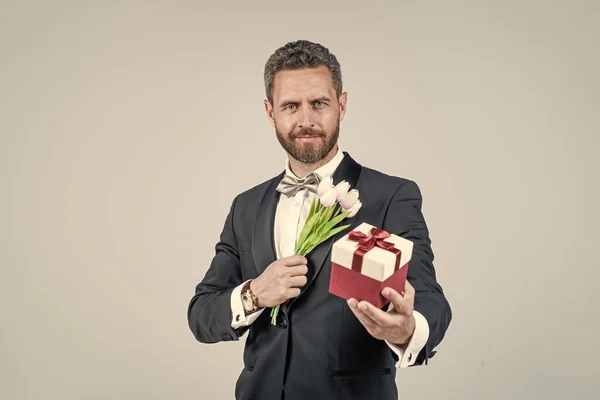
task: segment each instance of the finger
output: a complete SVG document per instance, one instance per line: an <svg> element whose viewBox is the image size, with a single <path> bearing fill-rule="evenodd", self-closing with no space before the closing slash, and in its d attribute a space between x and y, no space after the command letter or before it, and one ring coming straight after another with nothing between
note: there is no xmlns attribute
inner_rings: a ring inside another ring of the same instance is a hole
<svg viewBox="0 0 600 400"><path fill-rule="evenodd" d="M298 266L293 266L287 267L283 269L283 274L287 276L304 276L306 275L308 271L308 267L305 265L296 265Z"/></svg>
<svg viewBox="0 0 600 400"><path fill-rule="evenodd" d="M407 299L403 295L399 293L394 289L389 287L385 287L382 291L382 295L387 299L393 304L393 308L399 313L405 313L407 308L407 303L406 305Z"/></svg>
<svg viewBox="0 0 600 400"><path fill-rule="evenodd" d="M286 292L286 297L289 298L287 299L296 297L300 295L301 291L299 288L288 288Z"/></svg>
<svg viewBox="0 0 600 400"><path fill-rule="evenodd" d="M362 310L360 309L359 305L360 303L355 299L349 299L348 303L351 309L355 314L356 315L361 317L366 321L368 325L375 327L379 326L378 325L371 317Z"/></svg>
<svg viewBox="0 0 600 400"><path fill-rule="evenodd" d="M388 304L387 312L392 312L394 309L394 303L390 301Z"/></svg>
<svg viewBox="0 0 600 400"><path fill-rule="evenodd" d="M304 256L298 255L294 255L292 256L280 259L282 265L287 266L294 266L301 265L301 264L305 265L307 264L307 260Z"/></svg>
<svg viewBox="0 0 600 400"><path fill-rule="evenodd" d="M291 277L289 283L291 288L292 287L300 287L304 286L307 282L307 278L306 275L297 275L299 276L295 276Z"/></svg>
<svg viewBox="0 0 600 400"><path fill-rule="evenodd" d="M377 324L371 318L358 308L358 304L355 299L348 300L348 304L351 310L364 327L369 330L374 331L378 329Z"/></svg>
<svg viewBox="0 0 600 400"><path fill-rule="evenodd" d="M368 316L378 325L382 327L388 327L394 324L393 318L388 313L384 311L379 309L366 301L361 301L358 307L362 312Z"/></svg>

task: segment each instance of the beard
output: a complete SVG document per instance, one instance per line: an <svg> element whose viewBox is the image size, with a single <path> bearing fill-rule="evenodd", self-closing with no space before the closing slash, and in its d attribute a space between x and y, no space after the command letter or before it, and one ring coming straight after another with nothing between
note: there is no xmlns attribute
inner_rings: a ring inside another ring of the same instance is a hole
<svg viewBox="0 0 600 400"><path fill-rule="evenodd" d="M335 146L338 140L340 124L338 119L335 129L329 134L323 131L310 128L303 128L290 134L286 137L280 132L275 122L276 135L281 145L288 154L299 162L306 164L313 164L324 159ZM303 143L296 138L300 136L315 136L319 138L315 143Z"/></svg>

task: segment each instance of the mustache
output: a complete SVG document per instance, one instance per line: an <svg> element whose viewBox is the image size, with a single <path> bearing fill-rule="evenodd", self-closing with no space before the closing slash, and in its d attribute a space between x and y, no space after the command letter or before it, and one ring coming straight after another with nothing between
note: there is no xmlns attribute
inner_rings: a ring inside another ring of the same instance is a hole
<svg viewBox="0 0 600 400"><path fill-rule="evenodd" d="M298 137L310 136L311 137L321 137L325 134L321 131L310 128L303 128L291 135L294 139Z"/></svg>

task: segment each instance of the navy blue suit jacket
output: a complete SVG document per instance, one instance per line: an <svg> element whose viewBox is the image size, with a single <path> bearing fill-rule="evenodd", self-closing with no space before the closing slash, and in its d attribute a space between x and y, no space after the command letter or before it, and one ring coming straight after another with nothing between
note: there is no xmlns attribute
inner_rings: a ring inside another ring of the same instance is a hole
<svg viewBox="0 0 600 400"><path fill-rule="evenodd" d="M285 172L237 196L233 201L208 271L198 286L188 308L188 324L197 340L203 343L237 340L248 331L243 357L244 365L235 386L235 398L239 400L262 400L281 399L284 391L286 400L305 400L398 399L395 379L397 355L383 341L373 338L352 313L345 300L329 293L331 262L329 253L334 242L364 221L414 242L413 256L409 263L407 280L415 287L415 309L425 317L430 327L429 338L423 350L418 354L415 365L423 364L435 353L433 349L443 338L451 320L451 309L436 278L428 229L421 211L422 199L418 186L414 181L388 175L360 165L347 152L332 176L334 184L344 180L359 191L362 207L354 217L342 222L351 226L319 245L307 256L309 269L307 282L299 296L282 304L277 325L271 325L268 309L248 327L233 330L230 300L232 290L246 280L259 276L276 258L273 237L275 213L280 193L275 189Z"/></svg>

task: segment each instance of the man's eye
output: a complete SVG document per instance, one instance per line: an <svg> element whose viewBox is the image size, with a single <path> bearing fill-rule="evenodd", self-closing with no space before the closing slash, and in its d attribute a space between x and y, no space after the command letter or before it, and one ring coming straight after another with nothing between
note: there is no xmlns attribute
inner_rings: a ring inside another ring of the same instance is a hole
<svg viewBox="0 0 600 400"><path fill-rule="evenodd" d="M325 104L324 102L320 101L316 101L314 104L315 106L319 108L324 106Z"/></svg>
<svg viewBox="0 0 600 400"><path fill-rule="evenodd" d="M289 111L293 111L296 107L296 105L294 104L289 104L284 108Z"/></svg>

